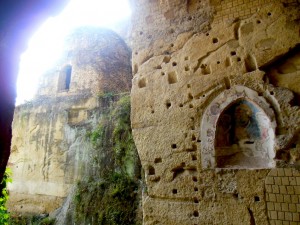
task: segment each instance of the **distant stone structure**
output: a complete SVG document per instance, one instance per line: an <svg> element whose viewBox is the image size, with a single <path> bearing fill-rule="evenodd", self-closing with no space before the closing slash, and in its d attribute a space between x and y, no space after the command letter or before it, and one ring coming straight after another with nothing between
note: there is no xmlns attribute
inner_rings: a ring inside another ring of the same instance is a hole
<svg viewBox="0 0 300 225"><path fill-rule="evenodd" d="M85 171L94 169L88 164L89 151L92 147L86 136L97 124L99 118L105 107L105 103L98 96L105 94L126 92L130 91L132 78L130 61L131 57L130 50L121 38L112 31L97 28L87 27L75 30L68 38L65 45L64 54L56 66L43 76L36 96L32 101L16 107L14 116L12 145L9 165L13 172L13 183L9 186L10 198L8 206L9 210L15 213L27 213L31 214L48 213L60 207L72 187Z"/></svg>
<svg viewBox="0 0 300 225"><path fill-rule="evenodd" d="M133 51L132 124L134 137L145 173L147 188L143 199L144 225L162 224L167 225L209 225L214 224L231 225L300 224L300 135L300 109L299 105L300 87L300 39L299 35L300 3L295 0L258 1L232 0L151 1L136 1L133 16Z"/></svg>

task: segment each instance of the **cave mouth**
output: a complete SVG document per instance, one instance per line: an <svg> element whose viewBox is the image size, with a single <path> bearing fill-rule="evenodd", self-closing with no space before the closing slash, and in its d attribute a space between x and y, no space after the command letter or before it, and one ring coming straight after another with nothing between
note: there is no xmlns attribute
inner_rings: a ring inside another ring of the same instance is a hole
<svg viewBox="0 0 300 225"><path fill-rule="evenodd" d="M274 147L274 134L270 120L266 114L254 103L245 99L239 99L228 106L220 115L217 122L215 138L215 160L217 168L258 169L265 168L269 168L273 167Z"/></svg>

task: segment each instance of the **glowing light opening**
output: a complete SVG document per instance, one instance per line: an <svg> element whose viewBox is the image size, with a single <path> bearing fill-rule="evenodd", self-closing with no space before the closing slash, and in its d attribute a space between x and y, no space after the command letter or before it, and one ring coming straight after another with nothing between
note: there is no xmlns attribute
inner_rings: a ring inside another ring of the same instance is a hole
<svg viewBox="0 0 300 225"><path fill-rule="evenodd" d="M74 28L87 25L88 26L97 26L101 27L112 28L123 21L130 18L131 12L128 1L124 0L71 0L64 10L58 16L49 18L32 37L29 42L27 50L21 55L17 85L17 95L16 106L32 99L37 89L39 78L47 69L54 65L55 62L59 57L61 53L64 37Z"/></svg>

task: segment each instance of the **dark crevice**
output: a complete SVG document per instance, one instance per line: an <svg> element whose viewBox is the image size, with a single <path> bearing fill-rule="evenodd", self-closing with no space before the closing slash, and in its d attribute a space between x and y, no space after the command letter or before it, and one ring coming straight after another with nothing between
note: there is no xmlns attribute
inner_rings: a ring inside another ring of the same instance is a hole
<svg viewBox="0 0 300 225"><path fill-rule="evenodd" d="M252 211L249 207L248 210L250 218L250 225L256 225L254 216Z"/></svg>
<svg viewBox="0 0 300 225"><path fill-rule="evenodd" d="M299 55L300 49L300 44L298 44L293 48L292 48L285 54L275 57L275 58L259 68L260 70L264 71L266 75L265 74L264 80L268 82L276 87L280 87L281 86L277 82L276 76L272 76L272 71L276 70L280 74L282 73L284 76L284 71L281 71L281 67L288 63L288 59L296 57L298 53ZM291 106L299 106L300 104L300 94L294 92L294 94L295 98L290 102L289 102Z"/></svg>
<svg viewBox="0 0 300 225"><path fill-rule="evenodd" d="M287 58L293 57L294 56L298 53L300 52L300 44L296 44L294 48L290 48L290 50L285 54L277 56L265 64L259 67L260 70L267 72L272 69L272 68L277 67L285 62Z"/></svg>

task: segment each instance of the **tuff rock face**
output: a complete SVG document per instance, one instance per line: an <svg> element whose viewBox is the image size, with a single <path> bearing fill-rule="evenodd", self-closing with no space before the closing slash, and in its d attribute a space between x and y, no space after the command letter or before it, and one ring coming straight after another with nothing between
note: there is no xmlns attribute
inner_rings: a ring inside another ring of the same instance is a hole
<svg viewBox="0 0 300 225"><path fill-rule="evenodd" d="M46 73L42 78L38 93L32 101L19 106L15 109L13 125L13 135L10 159L8 165L13 171L13 183L9 186L10 196L8 207L10 211L15 212L36 214L43 213L48 213L60 207L74 184L84 176L92 173L95 168L90 163L91 151L95 151L87 137L90 132L97 127L99 119L108 106L108 102L100 96L110 93L129 92L131 84L130 51L122 39L111 31L93 28L80 28L69 36L64 55L55 68Z"/></svg>
<svg viewBox="0 0 300 225"><path fill-rule="evenodd" d="M143 198L144 224L237 224L299 224L300 184L299 161L300 146L299 131L300 123L299 92L300 88L299 33L299 1L253 1L215 0L189 1L177 0L145 1L135 1L132 40L132 68L134 73L132 91L132 126L135 141L145 173L147 188Z"/></svg>

